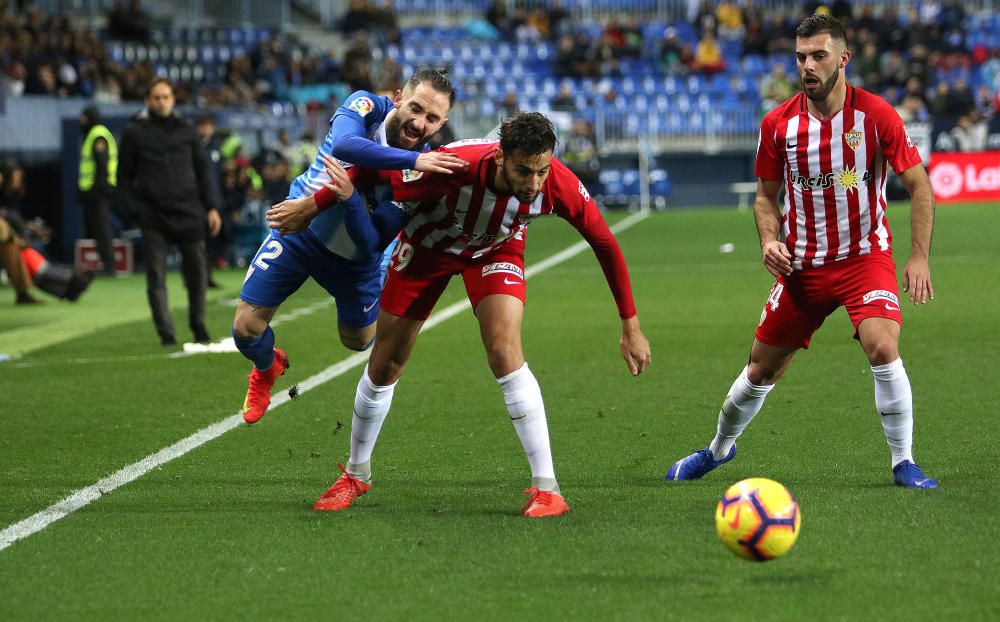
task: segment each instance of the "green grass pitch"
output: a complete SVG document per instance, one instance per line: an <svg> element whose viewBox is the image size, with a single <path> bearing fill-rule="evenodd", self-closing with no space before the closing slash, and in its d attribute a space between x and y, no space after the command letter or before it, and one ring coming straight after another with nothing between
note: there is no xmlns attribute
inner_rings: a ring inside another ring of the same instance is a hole
<svg viewBox="0 0 1000 622"><path fill-rule="evenodd" d="M995 619L1000 617L997 402L1000 307L1000 205L939 205L932 260L935 302L905 309L901 348L915 394L917 460L942 486L933 492L892 487L888 450L874 409L870 371L842 309L831 317L769 398L766 407L739 443L739 458L700 482L667 485L662 475L673 460L708 443L722 397L743 364L771 279L761 265L751 215L727 209L656 213L618 236L630 266L641 323L653 347L653 366L639 378L630 378L618 353L619 322L600 269L589 251L530 279L524 331L525 352L545 395L557 473L572 511L566 517L534 521L517 516L530 476L486 362L474 319L468 310L421 336L376 449L373 490L344 513L316 513L309 507L337 476L336 462L346 460L356 368L270 412L254 427L241 426L0 551L0 620L352 619L893 620ZM42 510L73 492L238 411L250 365L236 353L167 358L150 323L141 276L96 282L79 303L19 309L8 286L0 289L0 352L15 356L0 367L0 530ZM727 485L752 475L776 479L792 490L803 510L802 535L788 557L764 564L745 563L725 550L714 535L714 504ZM291 355L292 366L277 388L303 380L350 354L337 344L334 311L329 307L277 326L278 344ZM576 231L556 218L531 225L528 266L580 239ZM242 273L219 273L226 287L210 292L209 329L215 337L227 336ZM889 212L900 265L909 256L908 208L894 203ZM281 312L319 304L326 294L309 284ZM180 338L186 337L183 306L174 309ZM175 274L171 301L183 305L183 291ZM453 285L438 308L464 297Z"/></svg>

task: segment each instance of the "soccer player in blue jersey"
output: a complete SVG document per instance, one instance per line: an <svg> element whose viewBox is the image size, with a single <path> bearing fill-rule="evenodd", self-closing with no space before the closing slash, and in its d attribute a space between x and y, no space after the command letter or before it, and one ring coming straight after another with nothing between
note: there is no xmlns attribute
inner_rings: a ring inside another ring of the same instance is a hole
<svg viewBox="0 0 1000 622"><path fill-rule="evenodd" d="M312 213L284 228L282 234L272 231L259 249L248 270L231 330L239 352L254 363L242 412L247 424L260 420L269 405L271 387L289 365L288 355L274 346L275 338L270 322L279 306L311 276L336 300L340 341L349 349L361 351L369 347L374 337L382 277L392 246L382 255L371 255L357 246L345 232L342 210L328 210L313 217ZM290 184L289 200L312 195L330 180L323 163L324 155L334 157L347 168L353 165L370 169L410 170L448 174L468 165L453 154L422 152L428 139L445 124L456 94L444 71L426 70L416 73L392 99L363 91L354 92L332 116L330 129L312 166Z"/></svg>

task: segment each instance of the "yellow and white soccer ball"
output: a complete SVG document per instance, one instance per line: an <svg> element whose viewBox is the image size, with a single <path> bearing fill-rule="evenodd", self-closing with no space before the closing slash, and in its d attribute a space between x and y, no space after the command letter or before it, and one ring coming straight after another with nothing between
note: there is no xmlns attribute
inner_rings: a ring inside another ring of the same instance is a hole
<svg viewBox="0 0 1000 622"><path fill-rule="evenodd" d="M797 503L790 493L781 483L765 478L750 478L738 482L727 489L716 508L716 525L720 540L735 554L752 561L765 561L783 556L793 547L799 534L801 521L801 512Z"/></svg>

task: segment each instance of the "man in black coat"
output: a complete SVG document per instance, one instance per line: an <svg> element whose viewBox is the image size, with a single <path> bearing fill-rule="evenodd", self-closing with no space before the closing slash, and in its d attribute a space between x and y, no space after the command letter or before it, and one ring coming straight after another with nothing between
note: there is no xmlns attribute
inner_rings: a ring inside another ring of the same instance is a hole
<svg viewBox="0 0 1000 622"><path fill-rule="evenodd" d="M219 199L210 178L206 158L194 127L174 111L174 94L170 81L158 77L146 90L146 108L134 117L121 139L118 175L120 190L126 193L137 208L145 255L148 297L156 329L164 346L176 344L173 322L169 312L166 285L166 257L172 244L178 246L182 259L182 271L188 294L190 327L197 342L211 341L204 324L207 277L205 233L206 216L210 235L215 236L222 225L218 210Z"/></svg>

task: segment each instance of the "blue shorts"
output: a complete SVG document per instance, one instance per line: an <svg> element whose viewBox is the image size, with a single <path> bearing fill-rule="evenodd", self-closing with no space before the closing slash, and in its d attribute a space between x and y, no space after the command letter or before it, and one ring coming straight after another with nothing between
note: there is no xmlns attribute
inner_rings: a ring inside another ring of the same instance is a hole
<svg viewBox="0 0 1000 622"><path fill-rule="evenodd" d="M381 289L389 259L395 247L395 240L380 257L369 260L352 261L336 255L324 246L314 234L307 230L302 233L283 237L272 231L264 241L250 265L240 295L242 300L260 307L278 307L310 277L318 283L335 299L339 322L347 327L358 328L370 325L377 319Z"/></svg>

